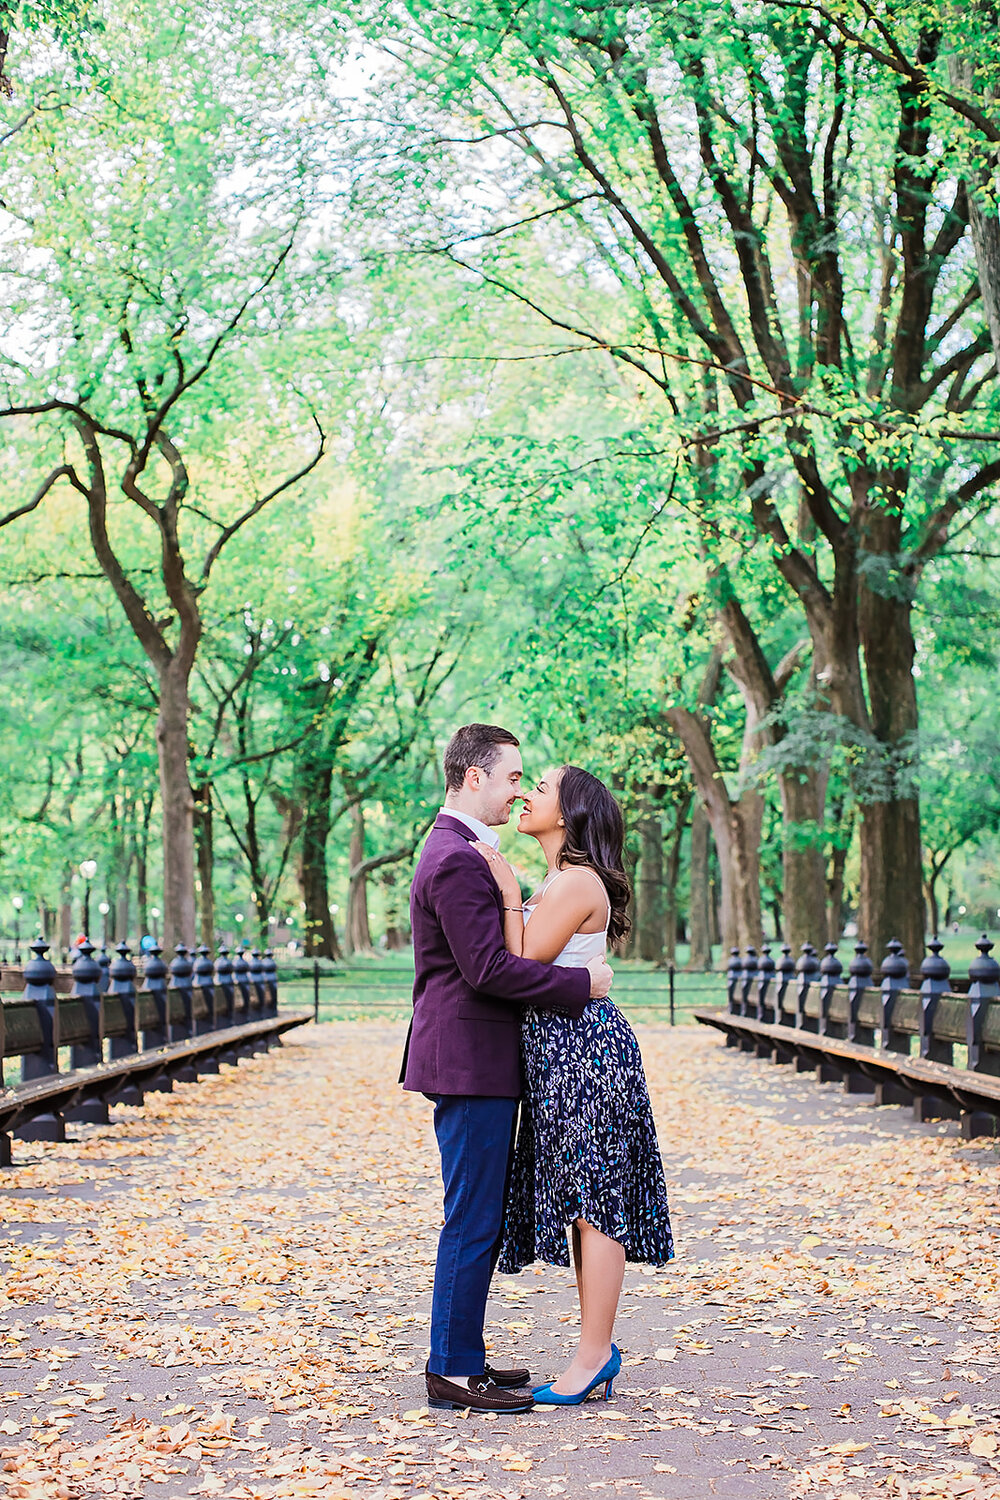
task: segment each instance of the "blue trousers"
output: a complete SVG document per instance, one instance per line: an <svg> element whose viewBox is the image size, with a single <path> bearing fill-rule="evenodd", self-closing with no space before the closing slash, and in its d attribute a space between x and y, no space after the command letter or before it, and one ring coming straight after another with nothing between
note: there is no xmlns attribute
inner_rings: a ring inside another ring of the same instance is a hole
<svg viewBox="0 0 1000 1500"><path fill-rule="evenodd" d="M481 1374L485 1364L484 1323L489 1286L500 1247L505 1192L510 1170L518 1100L511 1098L450 1095L435 1096L434 1126L441 1157L444 1192L444 1222L438 1245L432 1303L429 1372L444 1376Z"/></svg>

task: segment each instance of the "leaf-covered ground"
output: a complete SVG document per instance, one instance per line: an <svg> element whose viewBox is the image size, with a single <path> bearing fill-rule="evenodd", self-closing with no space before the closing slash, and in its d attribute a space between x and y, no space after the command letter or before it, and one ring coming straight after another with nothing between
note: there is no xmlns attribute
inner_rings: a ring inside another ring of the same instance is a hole
<svg viewBox="0 0 1000 1500"><path fill-rule="evenodd" d="M640 1029L672 1198L679 1258L663 1271L628 1268L619 1337L627 1362L612 1403L504 1419L425 1411L422 1373L439 1198L429 1105L394 1086L403 1029L391 1024L345 1023L292 1033L284 1049L116 1114L112 1128L73 1126L66 1146L15 1142L15 1168L1 1175L0 1478L11 1500L81 1500L85 1497L393 1497L526 1497L616 1494L677 1500L743 1496L769 1500L983 1500L1000 1498L999 1143L962 1143L952 1126L916 1126L898 1109L880 1110L733 1051L701 1028ZM568 1271L542 1266L497 1282L487 1332L498 1359L527 1358L539 1380L553 1376L572 1341L575 1298Z"/></svg>

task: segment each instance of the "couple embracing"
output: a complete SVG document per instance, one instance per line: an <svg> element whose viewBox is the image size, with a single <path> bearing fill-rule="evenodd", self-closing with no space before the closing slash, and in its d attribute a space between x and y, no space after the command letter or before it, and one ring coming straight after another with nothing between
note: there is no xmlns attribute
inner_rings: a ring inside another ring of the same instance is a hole
<svg viewBox="0 0 1000 1500"><path fill-rule="evenodd" d="M663 1265L673 1254L664 1177L639 1050L631 1029L611 1001L606 946L626 933L629 889L623 866L624 831L620 809L605 785L581 768L567 766L547 772L533 791L523 791L519 741L497 725L470 724L455 732L445 751L446 800L421 854L410 895L415 971L412 1019L401 1077L404 1087L432 1099L444 1188L444 1222L437 1251L426 1381L429 1406L515 1413L540 1405L576 1405L600 1386L608 1396L622 1363L612 1333L626 1260ZM516 1272L536 1259L569 1266L569 1235L582 1312L579 1343L569 1365L548 1384L529 1390L530 1370L493 1368L485 1362L484 1317L492 1271ZM525 902L494 831L523 799L518 830L538 839L549 870L538 891Z"/></svg>

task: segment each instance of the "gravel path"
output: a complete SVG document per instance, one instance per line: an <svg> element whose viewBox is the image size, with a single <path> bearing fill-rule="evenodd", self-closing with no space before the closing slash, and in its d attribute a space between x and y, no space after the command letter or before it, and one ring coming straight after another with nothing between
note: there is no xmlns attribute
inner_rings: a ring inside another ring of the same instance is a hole
<svg viewBox="0 0 1000 1500"><path fill-rule="evenodd" d="M629 1266L619 1328L626 1363L613 1402L505 1419L425 1411L422 1374L440 1192L428 1104L394 1087L403 1029L395 1024L339 1023L293 1033L282 1050L149 1100L144 1110L119 1109L111 1128L73 1127L69 1144L15 1143L15 1168L0 1175L4 1296L0 1300L0 1479L12 1500L203 1496L258 1500L289 1496L479 1497L483 1499L619 1493L642 1500L754 1500L1000 1498L999 1150L997 1141L961 1142L953 1125L926 1126L731 1050L702 1028L639 1027L671 1195L678 1259L660 1272ZM575 1291L568 1271L542 1265L496 1283L486 1330L497 1360L526 1359L540 1381L556 1373L573 1338Z"/></svg>

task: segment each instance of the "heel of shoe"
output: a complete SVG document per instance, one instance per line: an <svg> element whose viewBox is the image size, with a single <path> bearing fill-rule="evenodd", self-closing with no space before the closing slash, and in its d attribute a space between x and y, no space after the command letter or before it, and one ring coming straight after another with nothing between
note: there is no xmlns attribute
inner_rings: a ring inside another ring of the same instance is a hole
<svg viewBox="0 0 1000 1500"><path fill-rule="evenodd" d="M613 1394L614 1377L612 1377L605 1382L604 1398L606 1401L610 1399Z"/></svg>

